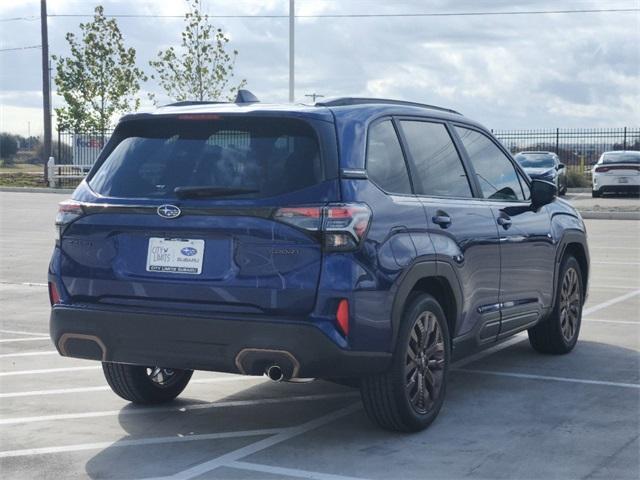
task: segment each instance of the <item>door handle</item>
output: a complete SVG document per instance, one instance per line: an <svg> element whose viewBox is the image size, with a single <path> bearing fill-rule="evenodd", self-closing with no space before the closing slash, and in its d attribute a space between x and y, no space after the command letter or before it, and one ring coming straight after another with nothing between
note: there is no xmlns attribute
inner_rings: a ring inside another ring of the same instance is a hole
<svg viewBox="0 0 640 480"><path fill-rule="evenodd" d="M440 226L441 228L445 229L451 225L451 219L446 213L442 212L438 212L439 214L432 217L432 221Z"/></svg>
<svg viewBox="0 0 640 480"><path fill-rule="evenodd" d="M507 217L500 217L497 219L497 223L502 226L505 230L509 228L512 224L512 222L511 218Z"/></svg>

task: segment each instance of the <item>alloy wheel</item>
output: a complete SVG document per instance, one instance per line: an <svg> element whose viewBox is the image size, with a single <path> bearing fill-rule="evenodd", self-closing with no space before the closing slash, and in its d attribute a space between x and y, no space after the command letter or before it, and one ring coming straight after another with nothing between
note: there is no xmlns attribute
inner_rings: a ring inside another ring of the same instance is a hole
<svg viewBox="0 0 640 480"><path fill-rule="evenodd" d="M425 414L431 409L438 398L442 389L445 363L445 347L442 332L435 314L429 311L425 311L420 314L415 322L410 335L405 361L405 390L413 408L420 414Z"/></svg>
<svg viewBox="0 0 640 480"><path fill-rule="evenodd" d="M570 342L573 338L577 330L580 311L581 296L580 289L580 285L577 271L573 268L569 268L565 273L561 286L560 297L560 323L562 334L566 342Z"/></svg>
<svg viewBox="0 0 640 480"><path fill-rule="evenodd" d="M163 368L155 366L156 367L148 367L146 370L148 376L153 383L158 386L162 388L167 388L175 383L179 376L175 370L168 368Z"/></svg>

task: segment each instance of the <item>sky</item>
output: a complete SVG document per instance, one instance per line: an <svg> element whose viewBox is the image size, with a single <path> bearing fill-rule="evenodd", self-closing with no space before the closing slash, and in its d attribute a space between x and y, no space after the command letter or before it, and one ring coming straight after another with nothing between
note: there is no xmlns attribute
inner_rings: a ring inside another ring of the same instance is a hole
<svg viewBox="0 0 640 480"><path fill-rule="evenodd" d="M639 126L640 122L640 12L627 12L526 15L345 18L296 18L296 102L311 102L305 95L315 93L327 96L366 96L402 99L449 107L493 129ZM264 102L275 103L288 101L288 18L212 18L212 22L230 35L232 48L237 49L236 77L247 79L247 87ZM447 13L640 8L640 0L296 0L297 15ZM42 131L41 60L39 49L0 51L0 131L37 135ZM95 6L102 3L106 14L183 15L187 8L185 0L48 0L49 15L77 14L87 17L52 17L48 18L50 53L63 56L69 53L64 34L79 31L78 23L90 20ZM184 22L181 18L117 18L127 45L136 48L138 65L150 74L149 62L161 48L179 44ZM39 0L0 0L0 49L40 45ZM204 0L204 10L211 15L288 15L289 0ZM156 92L160 101L170 101L153 81L148 81L140 94L145 108L152 108L146 92ZM53 107L63 105L53 85Z"/></svg>

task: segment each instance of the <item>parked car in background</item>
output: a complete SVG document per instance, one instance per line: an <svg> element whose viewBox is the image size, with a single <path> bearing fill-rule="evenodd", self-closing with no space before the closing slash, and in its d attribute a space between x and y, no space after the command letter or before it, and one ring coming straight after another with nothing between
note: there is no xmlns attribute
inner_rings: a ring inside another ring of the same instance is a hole
<svg viewBox="0 0 640 480"><path fill-rule="evenodd" d="M609 151L602 154L592 170L592 197L599 197L605 193L625 193L640 194L640 151Z"/></svg>
<svg viewBox="0 0 640 480"><path fill-rule="evenodd" d="M567 177L565 165L560 162L558 155L552 152L538 151L526 151L515 154L515 159L529 176L532 179L536 178L549 181L555 183L558 190L559 195L564 195L567 190Z"/></svg>
<svg viewBox="0 0 640 480"><path fill-rule="evenodd" d="M359 385L365 410L373 421L390 430L415 431L430 425L443 405L450 363L527 329L533 349L550 354L567 354L577 343L589 272L589 254L584 223L574 207L556 197L556 185L540 179L531 180L487 129L451 109L384 99L338 98L311 106L260 104L243 90L235 104L185 102L123 117L88 176L68 201L61 203L56 221L58 234L49 270L52 339L61 355L101 361L108 384L118 395L134 403L168 403L185 389L194 369L266 376L277 381L319 377Z"/></svg>

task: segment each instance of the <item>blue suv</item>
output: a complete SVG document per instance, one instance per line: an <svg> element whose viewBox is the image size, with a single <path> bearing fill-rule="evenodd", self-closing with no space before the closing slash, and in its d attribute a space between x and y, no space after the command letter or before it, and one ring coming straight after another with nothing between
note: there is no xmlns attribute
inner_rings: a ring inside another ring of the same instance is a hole
<svg viewBox="0 0 640 480"><path fill-rule="evenodd" d="M442 406L451 361L492 345L527 329L532 347L543 353L562 354L572 350L578 338L590 267L584 222L570 204L556 198L556 185L542 180L530 180L501 144L483 127L452 110L414 103L379 99L341 98L306 106L261 104L244 90L235 103L183 102L123 117L87 177L69 200L60 204L57 219L58 236L49 269L52 339L61 355L101 361L106 379L116 394L135 403L159 403L173 400L186 386L194 369L269 376L273 381L318 378L359 385L367 414L379 425L390 430L415 431L430 425Z"/></svg>

